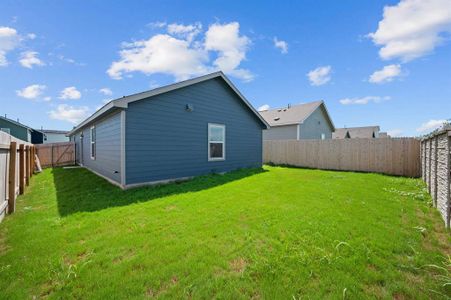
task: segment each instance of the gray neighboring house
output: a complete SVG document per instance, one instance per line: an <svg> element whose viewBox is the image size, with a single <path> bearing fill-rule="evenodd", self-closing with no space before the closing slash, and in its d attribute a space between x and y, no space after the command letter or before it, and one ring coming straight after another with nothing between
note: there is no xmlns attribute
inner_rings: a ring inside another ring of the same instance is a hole
<svg viewBox="0 0 451 300"><path fill-rule="evenodd" d="M207 75L140 93L113 100L105 105L68 133L70 140L76 143L76 162L122 188L167 182L215 172L221 173L240 168L253 167L262 167L262 130L269 126L265 121L222 72L216 72Z"/></svg>
<svg viewBox="0 0 451 300"><path fill-rule="evenodd" d="M270 128L263 131L263 140L280 140L323 139L331 139L335 129L334 125L325 105L324 101L317 101L308 103L295 105L289 105L288 107L263 111L260 111L261 116L270 124Z"/></svg>
<svg viewBox="0 0 451 300"><path fill-rule="evenodd" d="M364 127L358 127L340 128L336 128L336 129L333 135L333 139L339 139L360 138L388 138L389 136L384 132L380 132L380 127L378 126L366 126Z"/></svg>
<svg viewBox="0 0 451 300"><path fill-rule="evenodd" d="M69 131L56 130L42 129L38 131L40 131L45 135L43 143L45 144L52 143L69 142L69 137L67 136L68 132Z"/></svg>

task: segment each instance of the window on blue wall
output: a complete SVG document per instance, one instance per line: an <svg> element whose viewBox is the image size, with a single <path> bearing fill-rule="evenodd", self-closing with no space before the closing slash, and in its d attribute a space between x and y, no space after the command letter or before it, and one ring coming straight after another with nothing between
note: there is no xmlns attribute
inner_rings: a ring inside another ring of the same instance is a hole
<svg viewBox="0 0 451 300"><path fill-rule="evenodd" d="M208 126L208 161L225 160L225 125L219 124L215 124L209 123Z"/></svg>
<svg viewBox="0 0 451 300"><path fill-rule="evenodd" d="M92 126L90 129L90 140L91 146L90 150L91 154L91 159L95 159L96 155L96 133L95 126Z"/></svg>

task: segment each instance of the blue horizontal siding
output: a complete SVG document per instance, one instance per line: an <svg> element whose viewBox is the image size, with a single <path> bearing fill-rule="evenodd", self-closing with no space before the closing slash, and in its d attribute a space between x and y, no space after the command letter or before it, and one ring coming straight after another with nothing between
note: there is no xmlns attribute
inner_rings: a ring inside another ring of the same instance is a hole
<svg viewBox="0 0 451 300"><path fill-rule="evenodd" d="M77 156L77 162L98 173L116 182L120 183L120 171L120 162L121 158L120 154L121 140L120 112L113 113L115 114L99 120L83 128L82 131L77 133L75 137ZM96 155L95 160L91 159L90 146L90 129L93 124L96 128ZM81 132L83 132L83 139L80 139Z"/></svg>
<svg viewBox="0 0 451 300"><path fill-rule="evenodd" d="M146 99L130 103L126 115L126 184L132 184L200 175L212 172L224 172L239 168L262 166L262 125L260 121L227 85L221 79L217 78ZM208 123L226 124L226 161L208 161ZM194 111L188 113L185 109L186 104L194 105Z"/></svg>

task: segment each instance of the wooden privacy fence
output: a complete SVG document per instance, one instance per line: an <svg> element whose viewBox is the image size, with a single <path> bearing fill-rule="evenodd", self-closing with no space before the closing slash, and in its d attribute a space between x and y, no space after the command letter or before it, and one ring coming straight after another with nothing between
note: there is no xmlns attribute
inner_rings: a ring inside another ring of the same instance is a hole
<svg viewBox="0 0 451 300"><path fill-rule="evenodd" d="M64 143L59 143L45 144L35 145L42 168L49 167L66 166L75 164L75 142L62 142Z"/></svg>
<svg viewBox="0 0 451 300"><path fill-rule="evenodd" d="M378 138L374 139L340 139L318 140L284 140L264 141L263 157L264 163L283 164L302 167L335 170L373 172L394 175L413 177L420 177L420 141L414 138Z"/></svg>
<svg viewBox="0 0 451 300"><path fill-rule="evenodd" d="M438 209L442 216L447 227L450 227L451 211L450 187L451 181L451 165L450 161L451 141L451 129L445 129L440 131L439 131L421 141L421 152L422 174L422 179L426 182L429 192L433 199L433 205Z"/></svg>
<svg viewBox="0 0 451 300"><path fill-rule="evenodd" d="M23 194L25 189L29 184L29 180L33 175L35 163L35 148L32 144L15 138L4 132L0 131L0 222L7 213L13 213L15 210L16 195Z"/></svg>

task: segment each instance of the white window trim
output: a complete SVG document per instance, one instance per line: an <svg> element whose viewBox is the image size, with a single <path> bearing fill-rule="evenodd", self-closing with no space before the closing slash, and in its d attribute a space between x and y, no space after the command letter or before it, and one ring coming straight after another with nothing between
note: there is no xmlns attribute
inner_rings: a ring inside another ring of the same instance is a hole
<svg viewBox="0 0 451 300"><path fill-rule="evenodd" d="M207 141L208 161L224 161L226 158L226 127L224 124L208 123L208 137ZM223 149L222 157L212 158L210 155L210 128L212 127L218 127L222 128L224 140L222 142L220 141L215 141L212 143L222 143L223 145L222 149Z"/></svg>
<svg viewBox="0 0 451 300"><path fill-rule="evenodd" d="M93 141L93 130L95 130L95 126L91 126L90 129L90 155L92 160L95 160L96 153L95 152L93 156L93 143L95 148L96 146L96 141Z"/></svg>

